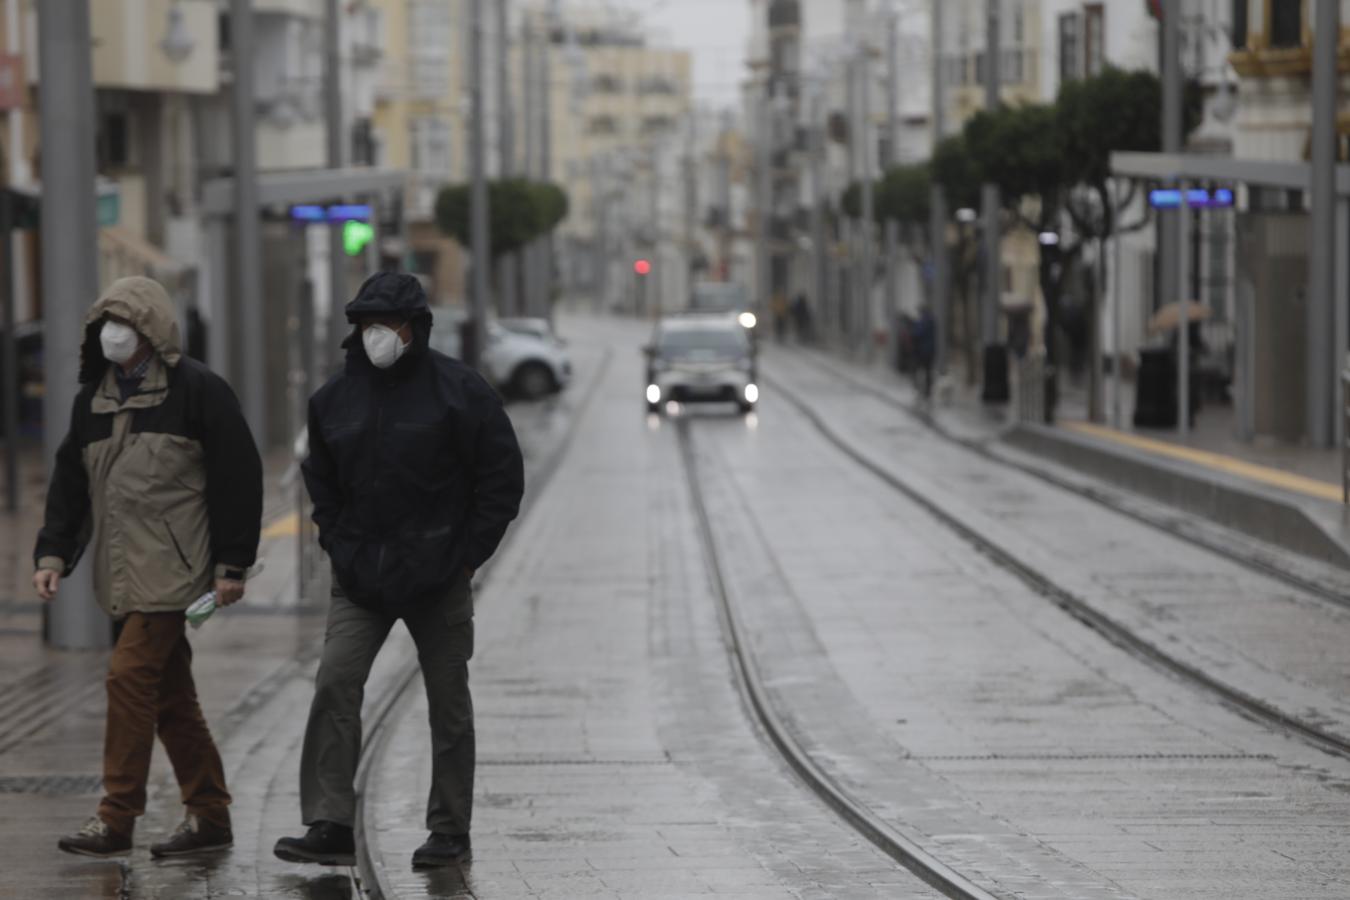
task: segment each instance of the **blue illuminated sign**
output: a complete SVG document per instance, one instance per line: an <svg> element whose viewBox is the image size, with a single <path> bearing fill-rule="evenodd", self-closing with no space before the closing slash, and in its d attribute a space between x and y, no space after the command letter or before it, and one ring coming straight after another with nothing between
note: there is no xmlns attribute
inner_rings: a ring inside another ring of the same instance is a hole
<svg viewBox="0 0 1350 900"><path fill-rule="evenodd" d="M351 221L369 222L372 215L372 207L366 204L339 204L331 206L311 205L295 205L290 207L290 218L294 221L313 224L332 223L343 223Z"/></svg>
<svg viewBox="0 0 1350 900"><path fill-rule="evenodd" d="M1184 191L1177 189L1156 189L1149 192L1149 204L1156 209L1176 209L1180 207L1184 198L1187 206L1192 209L1223 208L1233 207L1234 195L1231 189L1219 188L1212 191L1201 189L1191 189Z"/></svg>

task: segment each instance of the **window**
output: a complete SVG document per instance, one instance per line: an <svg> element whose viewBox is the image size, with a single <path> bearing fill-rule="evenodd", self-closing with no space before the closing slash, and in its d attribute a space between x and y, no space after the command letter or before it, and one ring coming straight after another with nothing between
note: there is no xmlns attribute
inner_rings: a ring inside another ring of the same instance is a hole
<svg viewBox="0 0 1350 900"><path fill-rule="evenodd" d="M588 126L589 135L597 136L609 136L618 134L618 122L611 116L598 116L591 119Z"/></svg>
<svg viewBox="0 0 1350 900"><path fill-rule="evenodd" d="M1104 6L1100 2L1086 5L1084 11L1085 30L1084 39L1084 74L1089 77L1097 75L1102 71L1105 55Z"/></svg>
<svg viewBox="0 0 1350 900"><path fill-rule="evenodd" d="M424 173L447 174L451 171L451 151L450 126L446 120L435 117L417 117L410 120L411 156L412 168L416 171Z"/></svg>
<svg viewBox="0 0 1350 900"><path fill-rule="evenodd" d="M672 131L675 126L674 120L668 116L649 116L643 120L641 128L643 135L651 136L663 134Z"/></svg>
<svg viewBox="0 0 1350 900"><path fill-rule="evenodd" d="M1079 16L1075 13L1063 13L1058 18L1060 80L1066 82L1078 78L1080 73L1079 60Z"/></svg>
<svg viewBox="0 0 1350 900"><path fill-rule="evenodd" d="M98 166L101 171L121 170L136 166L129 113L122 111L106 111L100 116L96 141Z"/></svg>
<svg viewBox="0 0 1350 900"><path fill-rule="evenodd" d="M1025 15L1024 4L1020 0L1016 0L1013 4L1013 41L1015 45L1020 48L1025 42Z"/></svg>
<svg viewBox="0 0 1350 900"><path fill-rule="evenodd" d="M1274 48L1292 48L1302 46L1302 0L1269 0L1270 18L1270 45Z"/></svg>
<svg viewBox="0 0 1350 900"><path fill-rule="evenodd" d="M621 79L614 75L610 74L598 74L592 79L591 86L592 92L596 94L618 94L623 92L623 83Z"/></svg>
<svg viewBox="0 0 1350 900"><path fill-rule="evenodd" d="M441 97L448 90L451 60L451 50L454 44L449 4L435 0L414 0L408 7L409 47L409 84L415 95L426 98Z"/></svg>

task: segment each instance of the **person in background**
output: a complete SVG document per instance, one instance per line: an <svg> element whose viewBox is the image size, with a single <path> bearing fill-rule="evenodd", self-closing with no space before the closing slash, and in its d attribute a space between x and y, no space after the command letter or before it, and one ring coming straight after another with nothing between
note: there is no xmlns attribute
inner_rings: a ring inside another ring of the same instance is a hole
<svg viewBox="0 0 1350 900"><path fill-rule="evenodd" d="M104 795L96 814L80 831L59 839L60 850L93 857L125 855L132 849L135 820L145 811L147 778L157 734L170 758L187 812L182 824L167 840L150 846L155 857L185 856L231 847L230 797L219 755L200 708L193 681L184 610L201 595L214 588L219 606L229 606L243 597L246 572L255 561L259 541L263 492L261 459L236 398L224 380L182 353L174 306L162 286L149 278L135 277L116 280L87 315L79 381L68 433L57 452L47 495L45 520L36 542L34 588L44 601L52 600L89 545L97 601L113 619L116 638L109 663L103 771Z"/></svg>

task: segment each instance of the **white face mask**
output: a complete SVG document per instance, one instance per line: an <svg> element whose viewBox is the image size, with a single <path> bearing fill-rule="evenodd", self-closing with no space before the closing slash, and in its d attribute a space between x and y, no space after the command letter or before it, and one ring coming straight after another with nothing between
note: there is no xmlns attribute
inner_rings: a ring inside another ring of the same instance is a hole
<svg viewBox="0 0 1350 900"><path fill-rule="evenodd" d="M372 364L381 369L389 368L402 356L408 346L399 336L397 332L383 325L372 325L363 329L362 336L363 345L367 355Z"/></svg>
<svg viewBox="0 0 1350 900"><path fill-rule="evenodd" d="M103 324L100 333L100 344L105 358L116 364L124 364L135 356L141 341L139 334L131 327L120 322L109 320Z"/></svg>

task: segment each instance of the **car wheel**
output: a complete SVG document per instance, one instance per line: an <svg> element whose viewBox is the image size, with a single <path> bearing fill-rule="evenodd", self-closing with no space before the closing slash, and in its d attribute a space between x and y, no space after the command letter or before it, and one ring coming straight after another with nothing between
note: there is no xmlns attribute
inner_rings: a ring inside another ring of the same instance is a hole
<svg viewBox="0 0 1350 900"><path fill-rule="evenodd" d="M551 370L544 364L537 362L527 362L517 368L511 381L513 392L526 399L538 399L557 390L557 382Z"/></svg>
<svg viewBox="0 0 1350 900"><path fill-rule="evenodd" d="M743 401L738 404L740 414L745 415L749 415L755 411L755 404L744 402Z"/></svg>
<svg viewBox="0 0 1350 900"><path fill-rule="evenodd" d="M661 412L661 408L660 404L646 403L647 413L659 415Z"/></svg>

